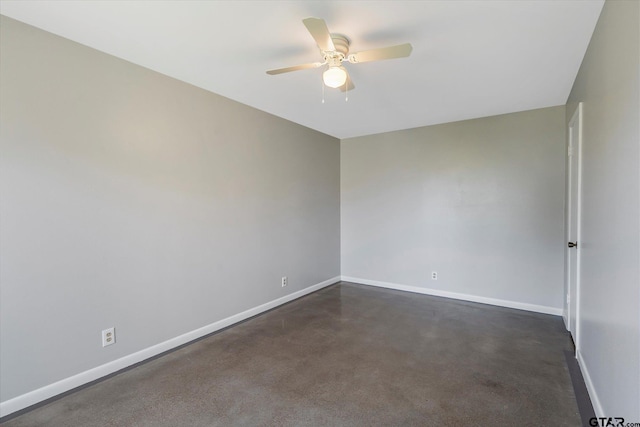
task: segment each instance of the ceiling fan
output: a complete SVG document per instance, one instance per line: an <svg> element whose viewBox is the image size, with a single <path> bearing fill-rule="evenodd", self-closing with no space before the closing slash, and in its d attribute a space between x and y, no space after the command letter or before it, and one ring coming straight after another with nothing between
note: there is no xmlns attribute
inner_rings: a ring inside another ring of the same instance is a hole
<svg viewBox="0 0 640 427"><path fill-rule="evenodd" d="M345 61L354 64L389 59L408 57L413 49L410 43L352 53L349 53L350 40L345 36L340 34L330 33L324 20L310 17L302 21L316 42L321 52L324 61L310 63L267 71L268 75L274 75L301 70L321 67L327 64L327 68L323 74L323 80L326 85L333 88L339 88L343 91L351 90L355 87L352 82L346 69L342 64Z"/></svg>

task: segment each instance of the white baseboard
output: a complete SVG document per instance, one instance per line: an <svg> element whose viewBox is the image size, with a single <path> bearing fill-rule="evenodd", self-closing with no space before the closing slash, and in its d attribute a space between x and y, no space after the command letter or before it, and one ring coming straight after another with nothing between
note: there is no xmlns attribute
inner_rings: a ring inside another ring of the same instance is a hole
<svg viewBox="0 0 640 427"><path fill-rule="evenodd" d="M603 409L590 375L588 368L585 362L579 349L577 349L576 353L576 357L591 401L596 417L604 417L606 416Z"/></svg>
<svg viewBox="0 0 640 427"><path fill-rule="evenodd" d="M560 316L562 315L562 308L552 307L512 301L478 296L474 295L458 293L393 283L345 276L341 276L341 280L344 281L367 285L391 289L411 292L454 299L505 307L546 314L550 314Z"/></svg>
<svg viewBox="0 0 640 427"><path fill-rule="evenodd" d="M64 379L0 403L0 417L6 416L40 402L101 378L135 364L194 340L232 325L323 288L340 281L340 275L253 308L176 337L105 364Z"/></svg>

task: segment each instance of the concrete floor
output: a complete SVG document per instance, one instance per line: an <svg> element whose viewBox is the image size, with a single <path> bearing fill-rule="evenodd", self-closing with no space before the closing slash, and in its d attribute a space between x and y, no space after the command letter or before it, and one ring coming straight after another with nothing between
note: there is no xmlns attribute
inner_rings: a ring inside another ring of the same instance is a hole
<svg viewBox="0 0 640 427"><path fill-rule="evenodd" d="M581 422L563 351L570 348L570 342L559 317L358 285L342 283L317 292L8 421L4 426L198 426L265 425L315 426L319 425L468 426L580 426Z"/></svg>

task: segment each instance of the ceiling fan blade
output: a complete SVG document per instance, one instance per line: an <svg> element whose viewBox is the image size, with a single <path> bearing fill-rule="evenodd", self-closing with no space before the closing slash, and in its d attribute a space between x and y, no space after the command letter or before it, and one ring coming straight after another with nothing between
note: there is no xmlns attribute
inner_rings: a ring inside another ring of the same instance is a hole
<svg viewBox="0 0 640 427"><path fill-rule="evenodd" d="M400 45L383 48L373 49L355 53L348 56L348 61L352 63L358 63L389 59L400 58L409 56L412 50L412 47L410 43L406 43Z"/></svg>
<svg viewBox="0 0 640 427"><path fill-rule="evenodd" d="M344 85L343 85L339 88L342 92L349 91L350 91L356 88L355 87L350 76L347 71L347 79ZM346 68L345 71L346 73Z"/></svg>
<svg viewBox="0 0 640 427"><path fill-rule="evenodd" d="M335 47L331 38L331 36L327 26L323 19L315 18L307 18L302 21L316 42L321 51L335 51Z"/></svg>
<svg viewBox="0 0 640 427"><path fill-rule="evenodd" d="M267 71L266 73L270 75L275 75L289 72L307 69L316 68L317 68L324 64L320 62L314 62L316 63L311 63L305 64L289 67Z"/></svg>

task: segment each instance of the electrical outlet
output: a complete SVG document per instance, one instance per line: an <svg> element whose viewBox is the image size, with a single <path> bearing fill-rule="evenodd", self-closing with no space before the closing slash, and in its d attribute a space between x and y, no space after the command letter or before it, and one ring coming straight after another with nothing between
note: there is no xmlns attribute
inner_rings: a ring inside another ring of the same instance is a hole
<svg viewBox="0 0 640 427"><path fill-rule="evenodd" d="M282 277L281 281L281 285L282 287L286 287L288 283L288 280L286 276L285 276L283 277Z"/></svg>
<svg viewBox="0 0 640 427"><path fill-rule="evenodd" d="M112 327L102 331L102 346L105 347L110 345L115 344L115 329L116 328Z"/></svg>
<svg viewBox="0 0 640 427"><path fill-rule="evenodd" d="M431 274L432 281L433 280L437 280L438 278L438 273L435 271L434 270Z"/></svg>

